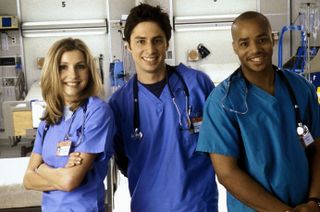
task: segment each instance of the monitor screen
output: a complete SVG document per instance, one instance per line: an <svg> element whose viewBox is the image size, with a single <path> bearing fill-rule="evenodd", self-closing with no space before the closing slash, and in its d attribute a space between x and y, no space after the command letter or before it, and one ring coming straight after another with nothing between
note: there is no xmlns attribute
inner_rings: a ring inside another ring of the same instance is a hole
<svg viewBox="0 0 320 212"><path fill-rule="evenodd" d="M12 27L12 21L11 17L2 17L2 27Z"/></svg>

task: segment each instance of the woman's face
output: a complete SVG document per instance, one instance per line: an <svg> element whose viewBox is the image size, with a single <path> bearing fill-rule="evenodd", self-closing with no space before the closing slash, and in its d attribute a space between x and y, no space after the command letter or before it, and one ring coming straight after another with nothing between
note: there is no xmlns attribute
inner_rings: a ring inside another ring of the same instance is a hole
<svg viewBox="0 0 320 212"><path fill-rule="evenodd" d="M81 51L77 50L71 50L73 51L68 51L62 54L61 60L59 66L60 78L63 86L63 90L65 102L65 104L71 104L72 102L77 100L81 93L86 87L88 83L89 79L89 69L86 63L85 57Z"/></svg>

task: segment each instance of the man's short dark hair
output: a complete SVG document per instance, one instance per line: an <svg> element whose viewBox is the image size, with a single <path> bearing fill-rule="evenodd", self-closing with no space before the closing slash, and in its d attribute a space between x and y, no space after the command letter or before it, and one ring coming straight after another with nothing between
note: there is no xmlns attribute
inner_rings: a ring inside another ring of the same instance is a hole
<svg viewBox="0 0 320 212"><path fill-rule="evenodd" d="M130 37L134 28L140 23L149 21L157 23L164 32L168 43L170 39L172 27L171 28L170 20L168 14L161 9L160 6L153 6L146 4L141 4L131 9L129 16L127 18L124 30L124 40L130 43Z"/></svg>

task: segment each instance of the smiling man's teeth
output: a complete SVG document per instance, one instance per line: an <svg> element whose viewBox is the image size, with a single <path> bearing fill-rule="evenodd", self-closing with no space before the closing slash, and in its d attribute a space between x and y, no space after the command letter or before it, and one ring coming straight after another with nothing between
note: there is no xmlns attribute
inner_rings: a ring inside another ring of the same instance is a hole
<svg viewBox="0 0 320 212"><path fill-rule="evenodd" d="M254 57L256 58L251 58L251 60L255 62L259 62L262 61L262 57Z"/></svg>

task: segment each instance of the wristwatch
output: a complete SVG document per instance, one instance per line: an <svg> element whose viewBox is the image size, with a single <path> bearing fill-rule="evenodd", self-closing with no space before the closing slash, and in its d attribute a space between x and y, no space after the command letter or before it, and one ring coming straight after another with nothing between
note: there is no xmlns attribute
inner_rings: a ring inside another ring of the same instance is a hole
<svg viewBox="0 0 320 212"><path fill-rule="evenodd" d="M311 202L310 201L317 203L317 204L320 209L320 198L315 197L311 197L307 199L307 202Z"/></svg>

